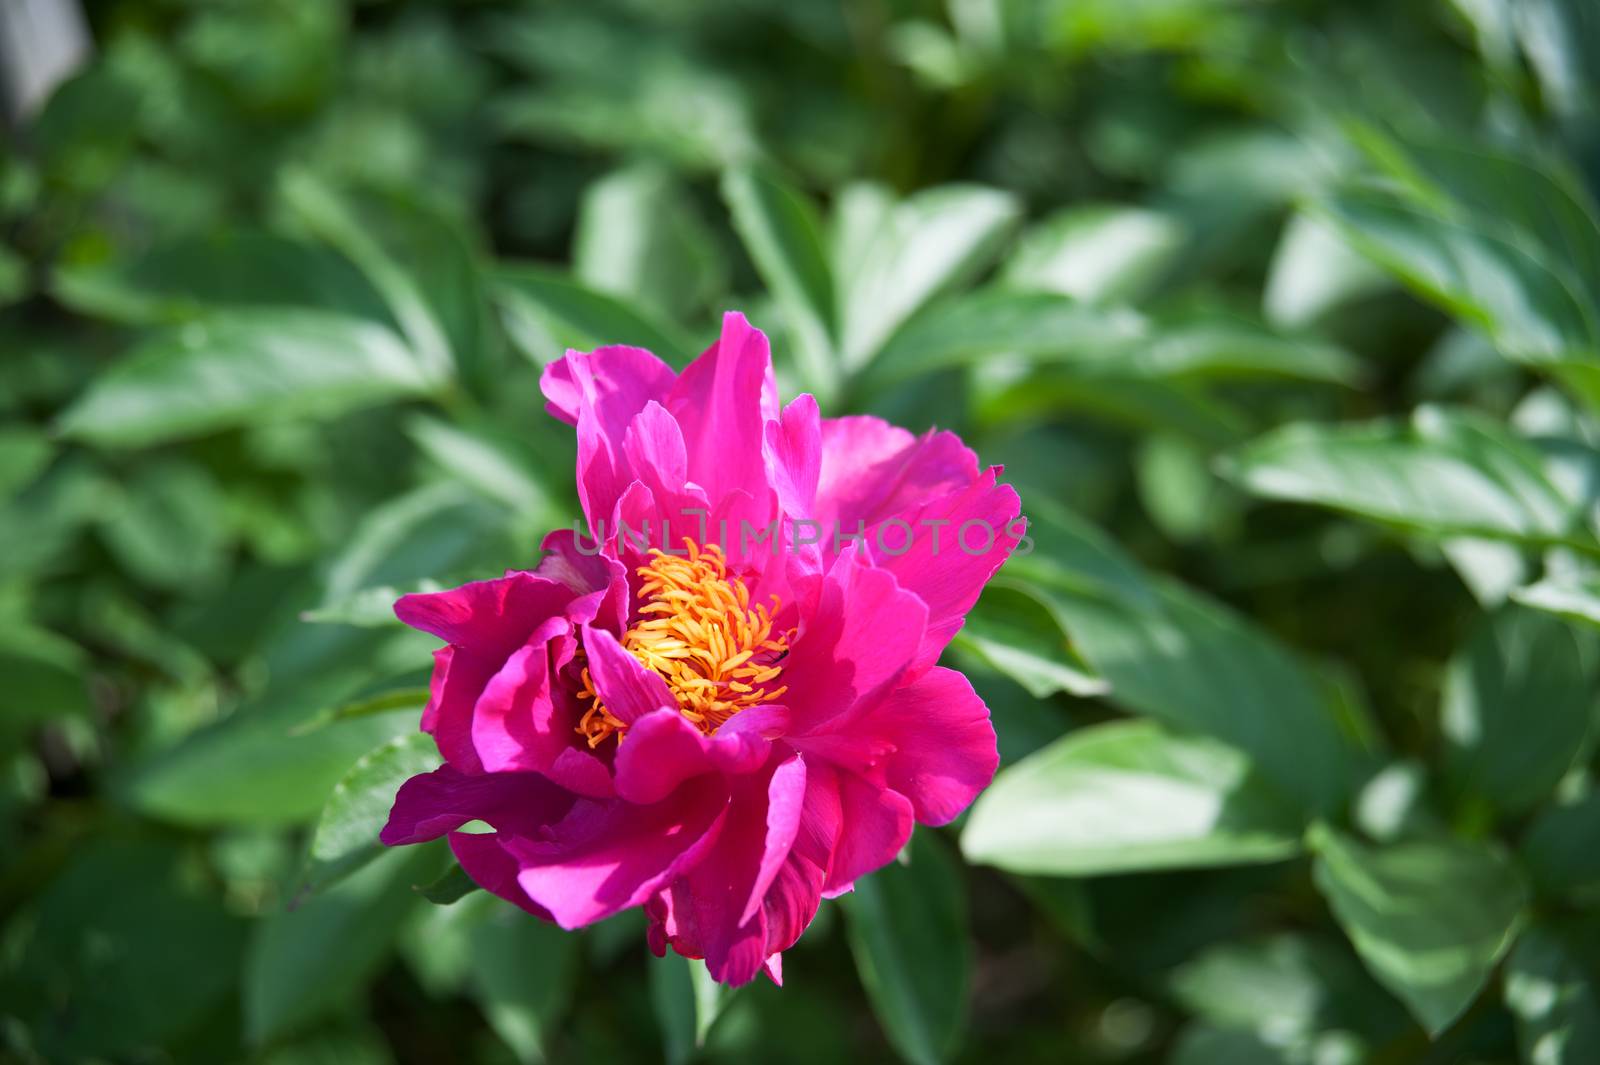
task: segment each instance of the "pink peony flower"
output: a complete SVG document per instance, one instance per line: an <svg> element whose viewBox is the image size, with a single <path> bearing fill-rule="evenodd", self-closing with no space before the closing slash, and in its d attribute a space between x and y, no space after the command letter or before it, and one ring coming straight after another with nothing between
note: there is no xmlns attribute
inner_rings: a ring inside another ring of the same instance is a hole
<svg viewBox="0 0 1600 1065"><path fill-rule="evenodd" d="M780 957L812 920L820 903L896 857L917 822L938 826L956 817L991 780L999 760L988 710L964 676L935 662L1023 531L1017 496L948 431L916 436L873 417L822 418L809 394L779 408L766 336L730 312L718 341L679 375L644 349L616 346L567 355L546 369L541 383L551 414L577 427L577 484L589 532L552 532L537 569L398 600L400 619L441 639L421 728L434 737L445 765L402 785L381 838L391 846L448 836L461 867L483 888L570 930L643 905L652 949L704 959L716 980L741 985L763 970L781 983ZM486 822L492 832L459 832L468 821Z"/></svg>

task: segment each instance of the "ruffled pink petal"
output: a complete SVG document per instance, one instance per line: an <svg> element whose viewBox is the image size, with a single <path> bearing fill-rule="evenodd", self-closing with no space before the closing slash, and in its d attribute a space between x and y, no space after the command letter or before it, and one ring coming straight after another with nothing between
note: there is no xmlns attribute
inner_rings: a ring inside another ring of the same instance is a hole
<svg viewBox="0 0 1600 1065"><path fill-rule="evenodd" d="M851 713L860 703L875 698L892 686L909 666L922 640L929 610L916 595L901 589L890 572L870 565L863 550L848 544L823 578L813 614L794 643L784 667L783 680L790 688L784 699L791 711L793 736L805 736L836 715Z"/></svg>
<svg viewBox="0 0 1600 1065"><path fill-rule="evenodd" d="M453 765L471 773L484 769L473 738L475 708L487 685L505 667L508 659L531 641L541 646L559 626L545 627L550 620L567 617L577 601L565 586L526 572L514 572L503 578L470 583L447 591L403 596L395 605L396 615L408 625L434 634L452 645L435 653L435 668L430 684L430 700L421 717L421 730L434 736L442 755Z"/></svg>
<svg viewBox="0 0 1600 1065"><path fill-rule="evenodd" d="M797 832L805 781L804 763L794 755L765 774L737 778L722 834L694 866L671 882L671 912L675 929L673 945L688 956L704 956L709 973L720 983L738 986L754 978L769 958L765 910L758 904L778 872Z"/></svg>
<svg viewBox="0 0 1600 1065"><path fill-rule="evenodd" d="M808 779L802 814L794 842L762 900L765 923L768 974L781 985L781 952L790 948L814 919L819 905L842 827L841 811L831 772L825 767L821 770L822 780L813 786L808 768Z"/></svg>
<svg viewBox="0 0 1600 1065"><path fill-rule="evenodd" d="M715 843L729 807L727 787L719 777L703 776L687 783L662 802L643 807L620 800L577 799L567 817L545 829L538 838L508 838L502 842L521 866L518 882L534 902L547 909L562 927L575 929L646 901Z"/></svg>
<svg viewBox="0 0 1600 1065"><path fill-rule="evenodd" d="M619 633L623 631L628 613L627 567L616 559L605 554L596 542L570 529L558 529L548 534L540 546L545 555L534 571L538 576L565 585L579 598L600 592L602 597L587 617L579 617L570 609L567 615L577 621L592 620L598 625Z"/></svg>
<svg viewBox="0 0 1600 1065"><path fill-rule="evenodd" d="M470 728L471 743L485 771L542 771L571 743L572 731L568 722L560 718L551 688L552 641L561 636L567 647L563 658L571 658L570 622L558 616L541 624L529 638L529 643L511 654L497 673L484 686L473 709Z"/></svg>
<svg viewBox="0 0 1600 1065"><path fill-rule="evenodd" d="M811 735L800 742L809 757L826 761L855 776L904 795L912 804L917 822L942 826L957 817L992 780L999 763L996 738L988 709L961 672L937 666L908 685L899 686L854 719L829 722L829 733Z"/></svg>
<svg viewBox="0 0 1600 1065"><path fill-rule="evenodd" d="M815 397L803 393L784 407L780 421L767 422L765 455L769 480L776 492L783 512L793 518L807 518L813 515L818 487L822 455L822 433L820 416Z"/></svg>
<svg viewBox="0 0 1600 1065"><path fill-rule="evenodd" d="M867 539L880 566L894 574L901 587L915 594L927 607L927 629L912 672L920 672L932 666L962 624L985 585L1019 542L1023 530L1017 493L1008 485L996 485L997 468L991 468L963 489L929 501L899 516L892 528L881 525L870 528Z"/></svg>
<svg viewBox="0 0 1600 1065"><path fill-rule="evenodd" d="M873 416L851 416L821 421L820 475L816 493L815 516L831 529L836 525L851 533L861 524L870 525L913 507L931 497L947 494L967 485L979 475L977 457L951 432L931 432L919 437Z"/></svg>
<svg viewBox="0 0 1600 1065"><path fill-rule="evenodd" d="M914 825L914 812L911 802L899 793L879 787L849 772L835 771L834 778L839 804L841 829L824 890L830 896L849 890L854 881L894 860L909 839Z"/></svg>
<svg viewBox="0 0 1600 1065"><path fill-rule="evenodd" d="M634 478L624 453L625 434L629 423L649 401L662 399L675 379L670 368L643 349L615 346L601 348L589 355L571 352L546 368L540 382L552 414L576 424L578 449L577 482L579 497L593 532L596 522L609 518L621 495Z"/></svg>
<svg viewBox="0 0 1600 1065"><path fill-rule="evenodd" d="M741 712L709 738L674 709L660 709L634 719L617 751L614 767L617 795L633 803L653 803L661 800L684 781L706 772L752 773L765 762L772 746L764 734L782 732L788 716L782 707L764 706Z"/></svg>
<svg viewBox="0 0 1600 1065"><path fill-rule="evenodd" d="M500 833L471 833L453 832L449 838L450 847L461 867L474 882L487 891L518 906L542 920L554 921L550 912L530 899L517 880L520 869L516 861L502 845Z"/></svg>
<svg viewBox="0 0 1600 1065"><path fill-rule="evenodd" d="M447 765L431 772L411 777L399 789L384 828L380 832L380 841L389 846L425 842L449 833L472 820L482 820L502 831L532 835L568 815L575 797L541 776L530 773L465 774Z"/></svg>
<svg viewBox="0 0 1600 1065"><path fill-rule="evenodd" d="M684 370L670 390L663 404L684 429L689 479L702 487L713 506L731 491L744 490L752 499L761 500L770 495L763 456L765 424L779 417L776 389L767 338L736 311L724 315L720 338Z"/></svg>
<svg viewBox="0 0 1600 1065"><path fill-rule="evenodd" d="M597 694L610 712L626 724L631 724L638 718L664 708L676 708L678 702L660 675L648 668L626 651L612 634L602 629L584 627L583 637L590 673Z"/></svg>

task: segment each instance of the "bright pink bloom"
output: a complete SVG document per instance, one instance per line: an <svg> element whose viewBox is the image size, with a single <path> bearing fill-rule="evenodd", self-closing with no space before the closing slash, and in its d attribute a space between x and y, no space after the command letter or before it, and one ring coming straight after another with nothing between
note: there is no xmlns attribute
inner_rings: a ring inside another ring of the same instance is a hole
<svg viewBox="0 0 1600 1065"><path fill-rule="evenodd" d="M988 710L963 675L934 663L1022 532L1017 495L950 432L915 435L872 417L822 419L808 394L779 409L766 336L730 312L718 341L679 375L643 349L616 346L566 356L546 369L542 383L550 413L577 427L577 483L590 533L552 532L537 569L398 601L399 618L442 639L422 728L434 737L446 764L402 786L381 839L392 846L448 836L457 859L475 882L538 916L575 929L638 905L651 917L650 946L705 960L716 980L741 985L763 969L780 980L780 956L812 920L820 901L895 858L918 821L938 826L957 816L991 780L998 758ZM488 823L491 833L457 831L473 819Z"/></svg>

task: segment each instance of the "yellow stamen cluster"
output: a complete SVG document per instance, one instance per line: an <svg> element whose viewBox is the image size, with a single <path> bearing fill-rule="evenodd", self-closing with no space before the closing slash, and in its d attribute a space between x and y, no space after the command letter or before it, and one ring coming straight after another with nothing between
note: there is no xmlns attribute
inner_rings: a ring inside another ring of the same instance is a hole
<svg viewBox="0 0 1600 1065"><path fill-rule="evenodd" d="M641 578L639 620L623 635L622 646L647 667L659 674L672 692L682 715L708 736L741 710L780 698L788 686L766 687L783 672L778 662L787 652L791 632L773 633L773 616L781 602L773 595L771 605L751 605L748 588L738 576L730 575L720 545L701 546L686 538L686 556L651 549L651 561L637 570ZM586 665L581 672L583 687L579 696L589 704L576 730L593 748L616 732L620 741L626 725L603 706Z"/></svg>

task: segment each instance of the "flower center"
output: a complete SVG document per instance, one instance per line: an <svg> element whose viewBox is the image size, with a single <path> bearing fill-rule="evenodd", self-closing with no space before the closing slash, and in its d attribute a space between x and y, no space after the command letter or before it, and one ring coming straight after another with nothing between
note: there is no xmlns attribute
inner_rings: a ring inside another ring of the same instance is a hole
<svg viewBox="0 0 1600 1065"><path fill-rule="evenodd" d="M640 662L661 676L675 697L681 714L708 736L741 710L780 698L788 686L768 687L783 671L778 663L787 653L792 631L773 634L773 616L781 602L773 595L770 605L751 605L749 590L739 577L729 574L720 545L701 546L686 538L687 555L674 555L652 548L650 562L637 570L641 578L639 619L624 635L621 645ZM585 665L580 696L590 702L576 730L592 749L615 732L621 741L626 725L603 705Z"/></svg>

